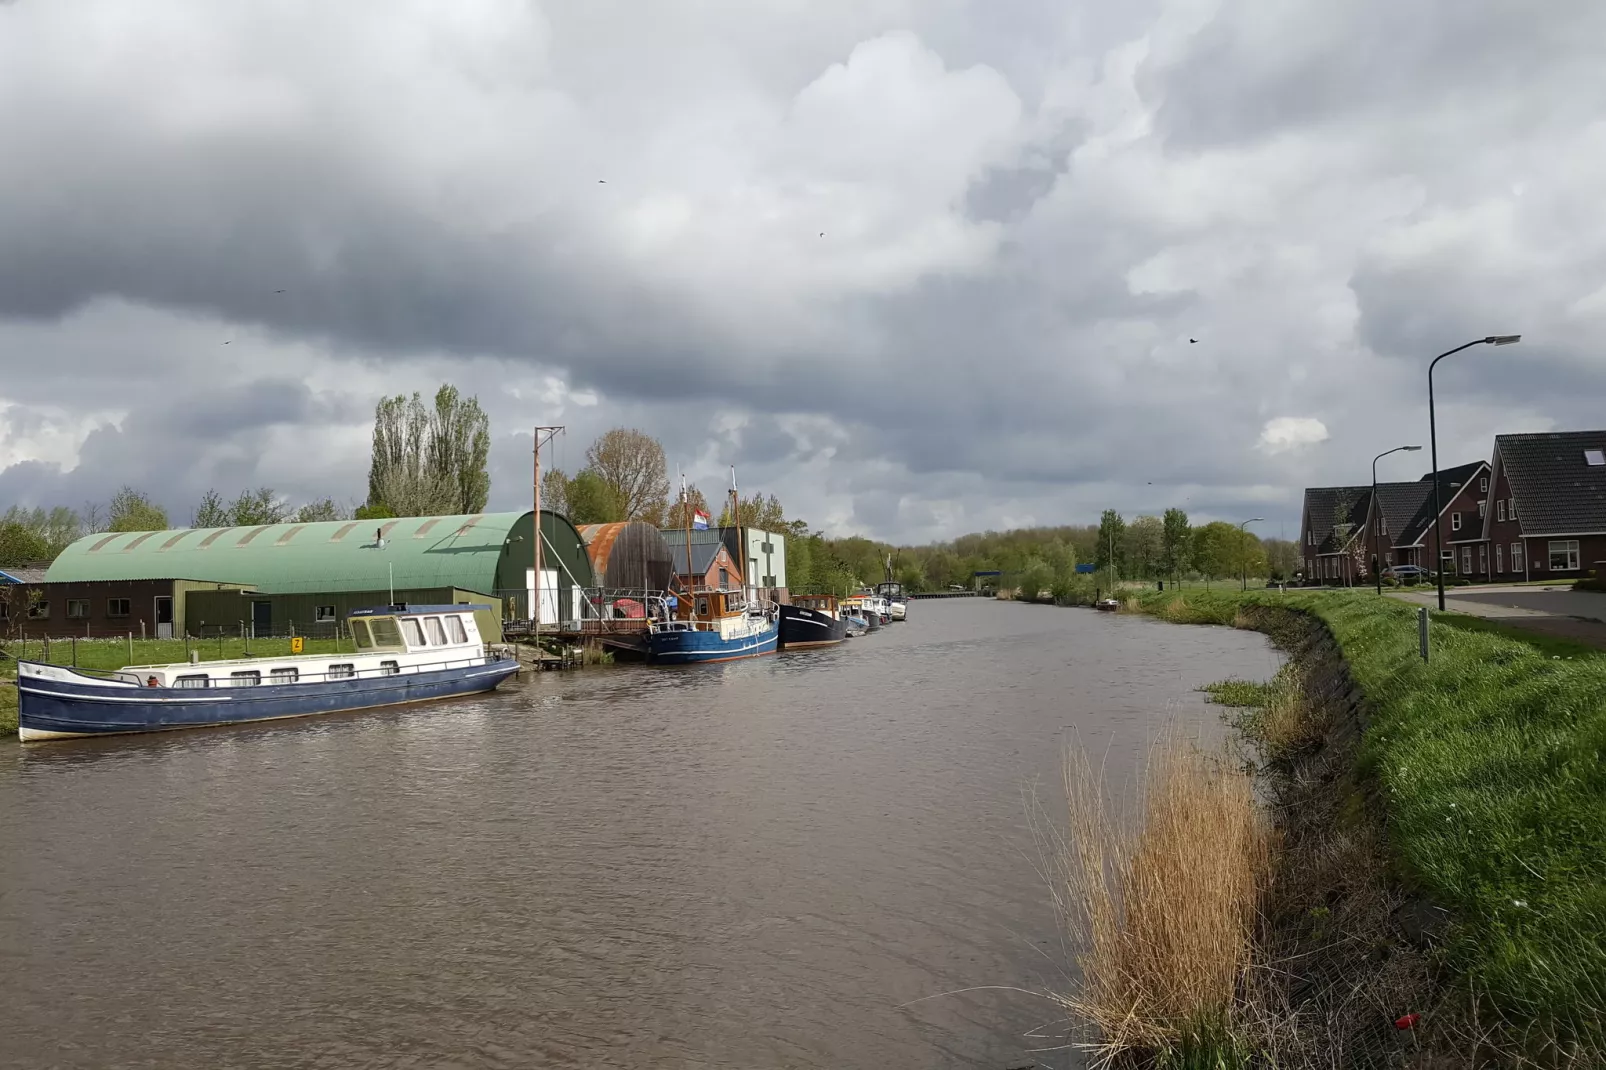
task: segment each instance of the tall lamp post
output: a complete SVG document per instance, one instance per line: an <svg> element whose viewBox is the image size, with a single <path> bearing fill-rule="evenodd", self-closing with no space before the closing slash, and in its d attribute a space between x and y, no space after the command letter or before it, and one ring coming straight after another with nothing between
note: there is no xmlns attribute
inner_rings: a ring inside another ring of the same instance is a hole
<svg viewBox="0 0 1606 1070"><path fill-rule="evenodd" d="M1446 357L1479 344L1485 344L1498 346L1518 343L1520 335L1489 336L1471 341L1439 355L1430 364L1428 374L1430 421L1430 439L1434 501L1434 520L1438 607L1441 612L1445 610L1444 575L1444 563L1442 543L1442 528L1440 480L1436 449L1436 425L1434 409L1433 371L1438 362Z"/></svg>
<svg viewBox="0 0 1606 1070"><path fill-rule="evenodd" d="M1242 590L1247 591L1247 549L1241 545L1244 554L1241 563ZM1259 522L1264 518L1252 518L1242 522L1238 526L1241 533L1244 532L1248 523Z"/></svg>
<svg viewBox="0 0 1606 1070"><path fill-rule="evenodd" d="M1421 445L1403 445L1381 453L1374 458L1372 464L1372 508L1377 511L1381 519L1381 511L1377 501L1377 479L1376 468L1378 460L1395 452L1412 452L1421 450ZM1376 582L1377 595L1381 596L1381 568L1382 554L1374 554L1373 569ZM1367 536L1375 542L1378 535L1377 526L1374 522L1372 531Z"/></svg>

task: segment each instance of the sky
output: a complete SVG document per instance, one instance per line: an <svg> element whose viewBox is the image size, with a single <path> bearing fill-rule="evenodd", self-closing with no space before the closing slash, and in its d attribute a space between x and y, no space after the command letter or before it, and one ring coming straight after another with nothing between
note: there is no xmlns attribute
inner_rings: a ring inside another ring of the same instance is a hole
<svg viewBox="0 0 1606 1070"><path fill-rule="evenodd" d="M1182 507L1196 520L1262 518L1261 534L1297 538L1302 487L1368 482L1374 453L1427 440L1426 364L1437 353L1486 334L1522 333L1517 347L1477 347L1442 362L1435 378L1441 464L1489 457L1495 433L1600 427L1606 420L1606 65L1606 6L1592 0L1349 0L1345 4L1238 0L452 0L141 0L0 0L0 507L102 502L123 483L144 489L184 524L204 490L271 485L291 502L364 497L373 406L381 396L455 384L490 413L493 509L530 502L532 425L566 426L543 460L574 471L593 438L614 425L646 430L713 500L736 464L743 491L771 493L815 528L906 542ZM1415 479L1429 468L1427 451L1385 458L1380 478Z"/></svg>

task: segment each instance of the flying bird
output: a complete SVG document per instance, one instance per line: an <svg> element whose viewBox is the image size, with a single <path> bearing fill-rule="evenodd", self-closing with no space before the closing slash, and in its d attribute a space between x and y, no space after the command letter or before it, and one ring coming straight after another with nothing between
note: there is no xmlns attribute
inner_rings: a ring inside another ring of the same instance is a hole
<svg viewBox="0 0 1606 1070"><path fill-rule="evenodd" d="M606 184L606 180L602 180L598 179L598 184Z"/></svg>
<svg viewBox="0 0 1606 1070"><path fill-rule="evenodd" d="M823 237L825 236L825 232L819 232L819 237Z"/></svg>
<svg viewBox="0 0 1606 1070"><path fill-rule="evenodd" d="M281 294L287 291L283 289L279 289L274 291L275 294Z"/></svg>
<svg viewBox="0 0 1606 1070"><path fill-rule="evenodd" d="M1189 339L1190 344L1196 344L1198 340L1193 338Z"/></svg>
<svg viewBox="0 0 1606 1070"><path fill-rule="evenodd" d="M231 344L231 340L227 340L222 344L226 345Z"/></svg>

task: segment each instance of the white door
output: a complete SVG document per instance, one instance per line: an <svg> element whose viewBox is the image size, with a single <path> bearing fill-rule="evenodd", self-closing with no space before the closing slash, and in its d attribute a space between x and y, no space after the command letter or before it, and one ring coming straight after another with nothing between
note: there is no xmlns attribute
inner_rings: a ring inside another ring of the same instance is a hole
<svg viewBox="0 0 1606 1070"><path fill-rule="evenodd" d="M543 569L541 576L541 589L539 595L539 623L543 625L559 623L558 610L558 575L556 570ZM527 596L533 604L536 600L534 569L526 569Z"/></svg>
<svg viewBox="0 0 1606 1070"><path fill-rule="evenodd" d="M568 620L577 622L582 620L582 590L576 586L570 588L570 614Z"/></svg>

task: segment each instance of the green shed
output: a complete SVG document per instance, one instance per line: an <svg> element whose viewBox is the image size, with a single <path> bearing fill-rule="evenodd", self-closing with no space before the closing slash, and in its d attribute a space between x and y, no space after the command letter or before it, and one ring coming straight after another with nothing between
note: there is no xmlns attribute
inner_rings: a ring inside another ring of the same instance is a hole
<svg viewBox="0 0 1606 1070"><path fill-rule="evenodd" d="M526 619L535 589L531 511L452 516L96 534L71 543L51 565L45 582L119 581L174 578L251 586L260 595L325 595L362 592L411 592L457 590L498 599L504 618ZM579 620L584 604L584 589L594 585L592 569L581 535L566 517L543 509L543 622Z"/></svg>

